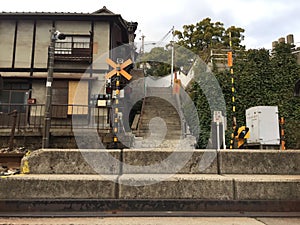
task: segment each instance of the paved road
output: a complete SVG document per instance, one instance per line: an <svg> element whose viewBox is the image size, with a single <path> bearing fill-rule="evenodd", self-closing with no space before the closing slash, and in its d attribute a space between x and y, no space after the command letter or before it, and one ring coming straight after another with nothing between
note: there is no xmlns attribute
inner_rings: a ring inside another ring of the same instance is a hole
<svg viewBox="0 0 300 225"><path fill-rule="evenodd" d="M21 225L27 224L30 225L49 225L47 224L56 225L68 225L81 225L85 224L90 225L145 225L213 225L300 225L300 217L296 218L267 218L231 217L106 217L102 218L98 217L86 218L71 218L0 218L0 224Z"/></svg>

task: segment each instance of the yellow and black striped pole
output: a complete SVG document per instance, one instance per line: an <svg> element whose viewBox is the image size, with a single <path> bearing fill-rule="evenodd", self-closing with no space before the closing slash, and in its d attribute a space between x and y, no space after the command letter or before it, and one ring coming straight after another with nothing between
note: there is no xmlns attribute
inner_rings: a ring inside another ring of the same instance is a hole
<svg viewBox="0 0 300 225"><path fill-rule="evenodd" d="M285 143L285 131L284 129L285 121L284 117L281 117L279 121L280 125L280 129L281 133L280 131L281 146L281 150L286 150Z"/></svg>
<svg viewBox="0 0 300 225"><path fill-rule="evenodd" d="M115 105L114 112L114 125L113 130L114 132L114 136L113 140L115 144L116 145L118 141L118 137L117 136L119 129L119 116L118 118L119 110L119 104L120 86L120 70L121 66L118 62L116 69L116 83L115 98L115 102L114 107Z"/></svg>
<svg viewBox="0 0 300 225"><path fill-rule="evenodd" d="M228 53L228 65L230 69L231 80L231 84L232 102L232 130L230 144L230 149L232 149L234 148L234 144L235 136L234 134L236 129L237 124L236 121L236 99L235 80L233 68L233 58L232 47L232 43L231 32L229 32L229 42L230 50Z"/></svg>

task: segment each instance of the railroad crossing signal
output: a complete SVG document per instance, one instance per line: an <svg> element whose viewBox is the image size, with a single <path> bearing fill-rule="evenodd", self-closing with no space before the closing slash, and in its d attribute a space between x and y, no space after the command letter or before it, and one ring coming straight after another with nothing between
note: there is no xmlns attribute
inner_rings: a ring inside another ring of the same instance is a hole
<svg viewBox="0 0 300 225"><path fill-rule="evenodd" d="M116 81L115 79L116 85L115 84L116 89L115 91L116 91L113 117L113 132L114 134L113 141L116 145L113 147L117 147L118 138L117 134L119 133L119 119L120 121L119 115L122 112L119 112L119 107L120 87L120 75L124 76L127 80L129 80L133 77L128 73L124 70L124 69L132 63L131 59L129 59L124 62L123 63L123 59L117 60L117 64L112 60L108 58L107 57L106 61L110 66L114 68L113 70L106 74L105 78L108 79L116 75Z"/></svg>
<svg viewBox="0 0 300 225"><path fill-rule="evenodd" d="M129 80L133 77L128 73L124 70L124 69L132 63L131 59L126 60L124 63L120 64L121 63L116 63L112 60L108 58L107 57L106 61L110 66L114 68L114 69L105 75L106 79L108 79L115 75L116 74L120 74L126 78L128 80Z"/></svg>

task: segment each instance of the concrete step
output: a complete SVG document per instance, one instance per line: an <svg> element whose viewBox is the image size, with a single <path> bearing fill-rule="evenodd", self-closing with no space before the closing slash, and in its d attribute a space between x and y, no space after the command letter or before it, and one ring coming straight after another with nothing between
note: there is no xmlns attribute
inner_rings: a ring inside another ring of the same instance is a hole
<svg viewBox="0 0 300 225"><path fill-rule="evenodd" d="M161 131L166 131L168 133L176 133L181 134L181 127L179 126L172 126L166 125L168 126L164 128L156 126L151 126L151 128L150 130L149 126L144 127L144 126L139 129L140 132L148 134L150 131L151 129L151 132L160 134L163 132Z"/></svg>
<svg viewBox="0 0 300 225"><path fill-rule="evenodd" d="M296 200L300 201L300 190L298 187L300 184L300 176L276 175L228 175L224 176L205 174L200 175L190 174L178 174L171 176L156 174L125 174L120 177L120 181L119 194L120 198L131 199L194 199L217 200Z"/></svg>
<svg viewBox="0 0 300 225"><path fill-rule="evenodd" d="M144 113L149 113L147 114L151 113L160 112L164 112L172 114L178 114L177 110L176 109L176 108L169 106L165 106L160 104L158 105L151 105L147 106L146 110L144 110ZM167 108L168 107L170 108Z"/></svg>
<svg viewBox="0 0 300 225"><path fill-rule="evenodd" d="M152 95L157 96L154 94L160 94L173 95L173 93L172 89L166 88L150 88L150 89L148 88L146 93L147 93L148 96L154 96Z"/></svg>
<svg viewBox="0 0 300 225"><path fill-rule="evenodd" d="M10 200L23 199L137 199L184 199L219 200L253 200L257 201L264 200L287 200L300 201L300 175L229 175L224 176L215 174L177 174L173 175L167 174L124 174L119 176L109 175L80 175L50 174L46 175L42 174L31 174L27 175L17 175L8 177L4 179L0 179L0 199Z"/></svg>
<svg viewBox="0 0 300 225"><path fill-rule="evenodd" d="M167 122L166 127L168 130L173 130L180 131L181 129L181 124L175 123L168 123ZM142 130L149 131L149 121L148 123L144 122L142 126L138 129L141 131ZM156 128L161 129L162 129L162 124L155 124L153 125L152 123L151 128L152 130Z"/></svg>
<svg viewBox="0 0 300 225"><path fill-rule="evenodd" d="M156 113L150 114L151 113L147 113L147 114L142 117L144 118L141 118L140 122L143 123L149 123L151 119L155 119L157 117L161 119L165 122L171 124L181 124L180 117L177 115L168 115Z"/></svg>
<svg viewBox="0 0 300 225"><path fill-rule="evenodd" d="M45 149L36 151L22 159L22 172L26 167L29 174L14 175L0 178L0 200L39 199L123 199L127 200L158 199L189 199L225 201L289 201L300 202L300 151L294 150L224 150L220 151L212 150L200 150L179 148L165 149L154 149L96 150L55 150Z"/></svg>
<svg viewBox="0 0 300 225"><path fill-rule="evenodd" d="M172 161L166 164L161 168L157 167L152 167L147 170L134 167L125 168L124 164L136 166L158 165L158 163L163 162L168 156L172 155L172 159L176 161L183 161L184 163L177 173L194 174L204 173L227 174L258 174L281 175L300 175L300 151L298 150L235 150L219 150L221 151L211 150L192 149L186 147L190 142L186 143L185 139L179 141L183 144L177 148L169 148L129 149L120 150L116 149L81 149L42 149L33 152L29 155L22 158L21 167L26 167L29 174L95 174L99 173L104 174L119 174L120 169L127 174L138 173L172 173L176 164ZM139 137L140 142L145 140Z"/></svg>
<svg viewBox="0 0 300 225"><path fill-rule="evenodd" d="M158 104L161 105L171 105L176 106L176 104L174 103L176 103L175 99L171 96L166 96L162 94L161 97L146 97L145 101L147 102L145 103L153 103L152 105Z"/></svg>
<svg viewBox="0 0 300 225"><path fill-rule="evenodd" d="M159 132L155 133L148 131L141 131L137 133L137 137L140 137L147 138L151 136L153 138L158 138L160 141L160 139L169 140L169 139L176 140L181 138L182 134L182 132L169 131L165 132Z"/></svg>
<svg viewBox="0 0 300 225"><path fill-rule="evenodd" d="M156 96L146 97L142 115L139 122L139 131L141 132L135 133L139 136L145 137L149 136L149 131L148 133L149 125L151 119L157 117L161 118L166 125L168 130L168 135L164 138L169 139L174 139L174 136L179 136L180 138L181 132L181 128L180 117L176 109L176 102L174 98L171 93L171 89L167 88L151 88L148 93L152 93L159 96L160 94L161 98ZM150 125L155 130L160 130L162 121L155 125Z"/></svg>
<svg viewBox="0 0 300 225"><path fill-rule="evenodd" d="M148 112L147 114L143 115L143 118L141 118L140 122L148 122L152 119L157 117L160 118L166 122L178 124L180 124L180 117L176 114L177 115L173 114L170 114L170 115L163 113L154 113Z"/></svg>
<svg viewBox="0 0 300 225"><path fill-rule="evenodd" d="M166 99L150 98L146 98L145 103L145 104L149 104L151 107L156 108L169 106L168 107L176 108L176 102L171 99Z"/></svg>
<svg viewBox="0 0 300 225"><path fill-rule="evenodd" d="M159 133L155 134L151 133L151 134L148 132L140 132L136 134L138 138L139 137L147 138L151 137L151 141L152 139L153 141L157 139L160 140L177 140L181 138L182 133L180 132L168 132L164 135L166 136L161 136L163 135ZM154 146L153 147L154 149Z"/></svg>
<svg viewBox="0 0 300 225"><path fill-rule="evenodd" d="M90 198L99 199L111 199L115 198L115 183L117 180L117 176L109 175L106 178L99 175L86 175L56 174L30 174L26 175L17 175L8 177L5 179L0 179L0 199L71 199L86 199Z"/></svg>
<svg viewBox="0 0 300 225"><path fill-rule="evenodd" d="M168 140L163 140L160 138L150 137L146 138L142 137L137 137L132 146L133 149L145 149L156 148L172 148L174 149L179 148L183 145L186 147L190 146L190 148L193 148L195 145L195 141L187 141L182 144L179 139L179 138L174 139L173 140L171 136ZM167 171L168 170L164 170L163 173ZM141 140L138 139L141 138Z"/></svg>
<svg viewBox="0 0 300 225"><path fill-rule="evenodd" d="M170 117L163 115L162 116L158 115L152 115L150 116L145 116L139 121L143 124L141 125L145 124L147 125L150 121L153 125L155 124L160 125L164 124L177 125L181 126L181 121L179 117L177 116Z"/></svg>
<svg viewBox="0 0 300 225"><path fill-rule="evenodd" d="M176 109L172 107L173 108L165 108L162 106L154 106L148 107L148 105L145 111L144 109L144 114L146 115L150 115L154 113L167 113L167 115L178 115L178 113Z"/></svg>
<svg viewBox="0 0 300 225"><path fill-rule="evenodd" d="M180 139L182 134L179 132L171 132L163 133L159 133L155 134L157 133L143 132L137 133L138 137L142 137L147 138L151 136L154 141L154 139L163 140L170 140L168 139L174 140L178 140Z"/></svg>

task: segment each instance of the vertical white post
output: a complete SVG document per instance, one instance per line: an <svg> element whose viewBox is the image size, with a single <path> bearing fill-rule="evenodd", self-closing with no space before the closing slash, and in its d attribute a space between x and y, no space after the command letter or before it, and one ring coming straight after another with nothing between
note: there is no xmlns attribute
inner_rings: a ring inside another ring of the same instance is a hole
<svg viewBox="0 0 300 225"><path fill-rule="evenodd" d="M219 123L217 120L216 125L217 132L216 130L217 136L216 134L217 138L217 150L220 150L220 141L219 132L220 134L219 129Z"/></svg>
<svg viewBox="0 0 300 225"><path fill-rule="evenodd" d="M174 25L172 28L172 38L171 45L172 43L172 48L171 55L172 53L171 58L171 88L173 85L173 81L174 65Z"/></svg>
<svg viewBox="0 0 300 225"><path fill-rule="evenodd" d="M225 135L225 116L222 116L222 122L223 120L222 124L223 123L222 129L223 135L222 134L223 138L223 149L226 150Z"/></svg>

